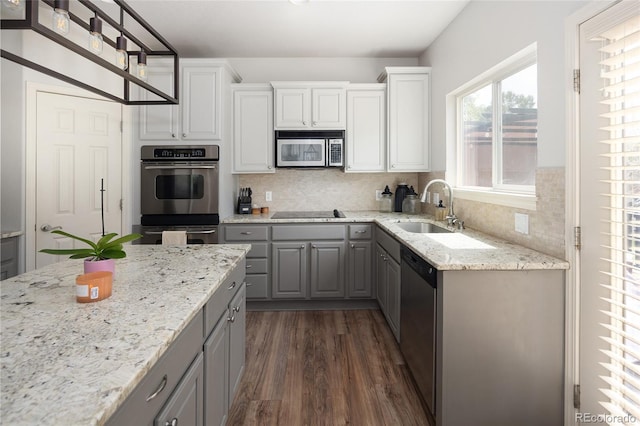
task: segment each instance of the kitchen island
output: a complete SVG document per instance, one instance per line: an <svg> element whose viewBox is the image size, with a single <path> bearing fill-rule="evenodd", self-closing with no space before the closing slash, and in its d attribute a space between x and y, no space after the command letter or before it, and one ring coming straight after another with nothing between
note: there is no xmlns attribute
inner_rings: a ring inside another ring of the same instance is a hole
<svg viewBox="0 0 640 426"><path fill-rule="evenodd" d="M128 257L117 261L112 297L95 303L81 304L75 301L75 277L82 272L82 260L66 260L1 282L1 350L0 417L3 423L15 425L47 424L52 425L103 425L123 403L192 320L198 317L218 288L240 267L244 277L244 260L250 245L193 245L172 247L140 245L127 247Z"/></svg>

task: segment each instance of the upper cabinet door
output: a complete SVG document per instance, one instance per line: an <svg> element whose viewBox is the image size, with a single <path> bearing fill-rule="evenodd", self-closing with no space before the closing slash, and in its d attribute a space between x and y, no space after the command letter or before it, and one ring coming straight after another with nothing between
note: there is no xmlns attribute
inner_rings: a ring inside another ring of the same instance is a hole
<svg viewBox="0 0 640 426"><path fill-rule="evenodd" d="M346 159L345 172L381 172L386 170L386 108L385 85L352 85L347 92L347 106L346 147Z"/></svg>
<svg viewBox="0 0 640 426"><path fill-rule="evenodd" d="M182 114L181 125L182 123L181 138L187 140L221 140L220 119L221 74L219 67L185 66L182 70L182 97L181 102Z"/></svg>
<svg viewBox="0 0 640 426"><path fill-rule="evenodd" d="M275 126L279 129L303 129L311 127L311 89L307 88L282 88L274 90L276 98L275 105L276 121Z"/></svg>
<svg viewBox="0 0 640 426"><path fill-rule="evenodd" d="M139 136L140 140L175 140L179 138L178 129L178 105L144 105L139 108L140 115ZM153 86L158 88L166 93L173 93L174 79L173 67L162 67L154 66L149 68L148 73L148 83ZM161 98L145 90L141 92L141 100L161 100Z"/></svg>
<svg viewBox="0 0 640 426"><path fill-rule="evenodd" d="M312 91L312 118L311 127L319 129L345 129L346 125L346 90L342 88L314 88Z"/></svg>
<svg viewBox="0 0 640 426"><path fill-rule="evenodd" d="M429 74L428 67L417 67L414 73L403 68L401 72L393 72L394 67L388 67L388 94L388 170L392 172L416 172L429 171L430 144L429 123L430 112L429 107Z"/></svg>
<svg viewBox="0 0 640 426"><path fill-rule="evenodd" d="M346 89L348 82L336 81L338 82L271 82L275 92L275 126L276 130L299 129L309 130L318 129L325 129L340 130L346 128Z"/></svg>
<svg viewBox="0 0 640 426"><path fill-rule="evenodd" d="M274 165L273 92L270 86L253 88L247 85L237 85L233 90L233 173L275 173Z"/></svg>

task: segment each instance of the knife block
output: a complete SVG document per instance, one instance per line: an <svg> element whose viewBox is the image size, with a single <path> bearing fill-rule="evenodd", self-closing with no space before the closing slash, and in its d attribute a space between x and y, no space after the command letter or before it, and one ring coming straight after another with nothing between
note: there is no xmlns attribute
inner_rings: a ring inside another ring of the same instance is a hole
<svg viewBox="0 0 640 426"><path fill-rule="evenodd" d="M250 196L247 200L246 196L241 202L241 198L238 198L237 209L237 213L240 214L250 214L251 212L251 208L252 204Z"/></svg>

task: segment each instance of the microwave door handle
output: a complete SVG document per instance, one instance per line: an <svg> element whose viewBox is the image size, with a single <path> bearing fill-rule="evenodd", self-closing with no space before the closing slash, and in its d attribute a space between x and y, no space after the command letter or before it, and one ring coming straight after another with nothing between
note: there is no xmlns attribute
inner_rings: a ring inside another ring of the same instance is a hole
<svg viewBox="0 0 640 426"><path fill-rule="evenodd" d="M167 165L163 166L144 166L145 170L163 170L163 169L167 170L172 169L172 170L177 169L216 169L216 166L192 165Z"/></svg>

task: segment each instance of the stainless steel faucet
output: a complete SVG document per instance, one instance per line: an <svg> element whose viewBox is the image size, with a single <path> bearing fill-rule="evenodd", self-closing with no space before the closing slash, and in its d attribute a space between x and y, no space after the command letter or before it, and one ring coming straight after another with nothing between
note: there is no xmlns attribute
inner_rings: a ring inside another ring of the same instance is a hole
<svg viewBox="0 0 640 426"><path fill-rule="evenodd" d="M427 193L428 189L432 184L436 183L440 183L444 185L448 190L449 194L449 213L446 217L448 225L451 226L457 225L460 229L464 229L464 222L463 222L457 218L454 212L453 199L453 189L449 183L442 179L434 179L427 183L425 187L421 196L421 202L424 203L427 201Z"/></svg>

